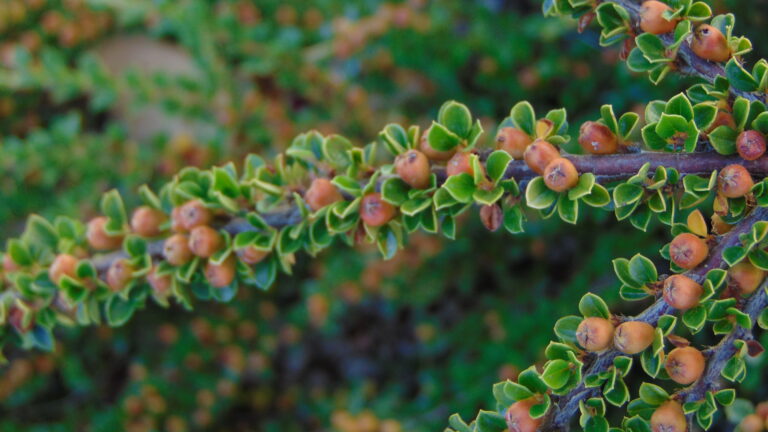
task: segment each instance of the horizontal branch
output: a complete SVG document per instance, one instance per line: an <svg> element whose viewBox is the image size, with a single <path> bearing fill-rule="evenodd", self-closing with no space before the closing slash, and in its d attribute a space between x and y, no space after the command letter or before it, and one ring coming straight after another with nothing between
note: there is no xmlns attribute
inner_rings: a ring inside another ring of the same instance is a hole
<svg viewBox="0 0 768 432"><path fill-rule="evenodd" d="M757 208L729 232L721 237L716 246L712 249L708 259L700 266L686 273L688 277L701 282L709 271L716 268L722 268L727 266L721 254L726 248L740 244L740 235L749 232L755 222L768 219L768 209L762 208ZM554 431L567 430L572 419L579 410L579 402L599 395L600 387L588 388L582 382L579 386L564 396L556 397L554 409L544 426L539 430L546 431ZM585 367L583 375L585 377L603 372L613 366L613 362L616 357L623 354L617 350L612 349L601 353L595 354L588 360L589 365ZM655 326L661 316L672 313L676 310L668 305L662 298L658 298L652 305L635 317L622 319L626 321L642 321ZM730 344L724 341L722 350L723 354L715 354L726 356L728 349L734 345L731 340ZM765 294L754 297L761 300L753 303L761 303L766 302ZM718 362L720 369L716 371L715 380L724 366ZM710 372L708 369L706 376L700 381L705 381ZM711 366L713 374L715 366ZM732 357L732 352L726 359Z"/></svg>

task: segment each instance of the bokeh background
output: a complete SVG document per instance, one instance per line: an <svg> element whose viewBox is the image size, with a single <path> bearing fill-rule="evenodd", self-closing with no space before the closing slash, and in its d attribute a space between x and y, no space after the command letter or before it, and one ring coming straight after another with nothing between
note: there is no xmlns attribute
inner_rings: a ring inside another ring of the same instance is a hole
<svg viewBox="0 0 768 432"><path fill-rule="evenodd" d="M238 161L247 153L276 154L298 133L311 129L345 134L358 143L368 143L387 122L429 124L443 101L456 98L484 120L489 145L497 124L517 101L529 99L539 111L566 106L572 125L597 116L600 105L612 102L621 113L683 90L690 81L672 77L659 87L629 72L614 49L600 49L593 29L579 34L571 20L543 18L539 0L0 0L0 243L22 231L26 214L92 216L101 193L115 186L130 198L141 184L159 185L182 167ZM486 232L474 214L463 220L456 242L416 234L405 251L383 263L374 248L333 249L312 260L303 255L293 277L281 276L268 292L245 288L231 304L199 303L193 312L151 306L118 330L102 327L59 331L55 353L10 351L0 374L0 431L186 431L325 431L358 432L441 431L453 411L471 419L479 408L493 408L491 385L542 359L556 319L571 312L584 291L598 292L613 305L619 305L610 259L641 252L656 260L667 231L655 224L647 234L615 221L610 213L590 212L578 229L553 221L532 220L523 236ZM751 37L761 58L768 52L762 0L711 1L716 11L733 10L739 18L737 31ZM766 398L759 373L751 373L745 395Z"/></svg>

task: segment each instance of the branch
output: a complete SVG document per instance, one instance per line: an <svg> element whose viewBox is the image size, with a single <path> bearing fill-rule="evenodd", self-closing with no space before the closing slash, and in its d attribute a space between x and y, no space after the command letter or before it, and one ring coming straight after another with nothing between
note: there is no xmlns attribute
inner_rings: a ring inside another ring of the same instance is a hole
<svg viewBox="0 0 768 432"><path fill-rule="evenodd" d="M711 251L709 258L700 266L686 273L688 277L701 282L710 270L727 266L721 254L726 248L740 244L740 235L748 233L755 222L768 219L768 208L757 208L753 213L743 220L731 231L721 237L718 243ZM579 409L579 402L598 395L601 388L587 388L583 382L568 394L555 398L556 403L550 416L540 430L545 431L566 430ZM695 396L707 391L718 378L725 362L735 353L734 340L746 337L751 331L739 328L721 343L722 348L717 350L704 376L694 387L695 391L691 391L692 400L701 400ZM633 318L624 318L623 321L642 321L655 326L661 316L675 312L661 297L648 308ZM584 377L607 371L613 364L613 360L622 353L614 349L593 355L583 373ZM760 294L753 297L749 304L749 312L755 322L756 316L768 302L764 290L760 290ZM701 385L704 390L700 391L697 386Z"/></svg>

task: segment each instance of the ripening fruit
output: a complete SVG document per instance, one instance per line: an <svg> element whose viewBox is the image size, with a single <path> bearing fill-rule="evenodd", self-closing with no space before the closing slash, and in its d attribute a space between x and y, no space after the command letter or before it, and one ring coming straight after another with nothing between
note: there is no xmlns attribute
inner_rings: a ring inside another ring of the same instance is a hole
<svg viewBox="0 0 768 432"><path fill-rule="evenodd" d="M530 413L530 408L537 403L534 398L531 398L513 403L508 409L506 413L506 420L509 432L535 432L542 423L543 417L536 419L531 418Z"/></svg>
<svg viewBox="0 0 768 432"><path fill-rule="evenodd" d="M614 336L614 346L623 353L631 355L639 353L643 351L652 344L655 331L654 327L647 323L640 321L628 321L621 324L616 328Z"/></svg>
<svg viewBox="0 0 768 432"><path fill-rule="evenodd" d="M236 259L231 255L220 264L215 264L210 261L206 264L205 274L206 278L211 285L216 288L223 288L229 285L234 281L236 274Z"/></svg>
<svg viewBox="0 0 768 432"><path fill-rule="evenodd" d="M663 297L666 303L678 310L685 311L698 305L703 291L700 285L688 277L683 275L673 275L666 279L663 286Z"/></svg>
<svg viewBox="0 0 768 432"><path fill-rule="evenodd" d="M10 255L10 254L5 253L3 256L2 266L4 271L9 273L12 272L18 271L21 267L14 261Z"/></svg>
<svg viewBox="0 0 768 432"><path fill-rule="evenodd" d="M512 127L505 127L499 131L496 137L496 149L505 151L515 159L521 160L526 149L531 144L532 140L526 133L519 129Z"/></svg>
<svg viewBox="0 0 768 432"><path fill-rule="evenodd" d="M722 62L726 61L730 58L731 54L730 48L726 39L722 32L713 26L706 24L701 24L695 31L690 45L693 52L701 58L715 62Z"/></svg>
<svg viewBox="0 0 768 432"><path fill-rule="evenodd" d="M705 367L705 360L703 354L697 349L688 345L687 347L675 348L667 355L665 363L665 369L672 380L679 384L686 385L693 383L700 378L704 371Z"/></svg>
<svg viewBox="0 0 768 432"><path fill-rule="evenodd" d="M755 409L755 413L759 416L764 419L768 419L768 402L762 402L758 404L757 405Z"/></svg>
<svg viewBox="0 0 768 432"><path fill-rule="evenodd" d="M531 170L540 175L543 175L548 164L560 156L558 149L550 143L543 140L538 139L526 149L523 157L527 165Z"/></svg>
<svg viewBox="0 0 768 432"><path fill-rule="evenodd" d="M105 226L108 220L105 216L101 216L93 219L87 225L86 237L89 244L94 250L113 250L118 248L122 245L123 237L121 236L111 236L106 233Z"/></svg>
<svg viewBox="0 0 768 432"><path fill-rule="evenodd" d="M210 224L213 218L212 212L199 200L193 200L182 205L179 211L179 219L181 227L185 230L190 231L197 227Z"/></svg>
<svg viewBox="0 0 768 432"><path fill-rule="evenodd" d="M216 230L208 226L197 226L190 232L189 243L189 250L196 256L204 258L209 258L219 250L220 250L224 243L222 235Z"/></svg>
<svg viewBox="0 0 768 432"><path fill-rule="evenodd" d="M708 129L705 133L710 133L716 129L721 126L727 126L732 129L736 129L736 124L732 114L726 111L719 110L713 123Z"/></svg>
<svg viewBox="0 0 768 432"><path fill-rule="evenodd" d="M431 173L429 161L426 155L419 151L411 149L405 153L397 156L395 163L395 169L397 174L402 180L413 188L418 189L425 189L430 186Z"/></svg>
<svg viewBox="0 0 768 432"><path fill-rule="evenodd" d="M670 260L678 266L684 269L693 269L703 262L708 257L709 249L705 241L696 235L689 233L681 233L674 238L670 244L669 249Z"/></svg>
<svg viewBox="0 0 768 432"><path fill-rule="evenodd" d="M360 205L360 217L365 224L372 227L379 227L384 225L394 218L397 210L393 205L383 200L380 193L370 193L362 198Z"/></svg>
<svg viewBox="0 0 768 432"><path fill-rule="evenodd" d="M183 227L182 223L181 210L183 209L180 207L174 207L171 213L171 231L179 233L185 233L188 231Z"/></svg>
<svg viewBox="0 0 768 432"><path fill-rule="evenodd" d="M714 214L711 219L712 223L713 232L717 234L722 235L731 231L733 227L732 225L727 223L723 220L721 216Z"/></svg>
<svg viewBox="0 0 768 432"><path fill-rule="evenodd" d="M458 152L453 155L447 163L446 168L446 175L451 176L457 175L463 173L469 174L470 176L474 176L474 170L471 161L471 153L467 152Z"/></svg>
<svg viewBox="0 0 768 432"><path fill-rule="evenodd" d="M124 289L133 278L133 268L127 259L118 259L111 264L107 272L106 279L107 284L113 292L118 292Z"/></svg>
<svg viewBox="0 0 768 432"><path fill-rule="evenodd" d="M245 263L251 265L256 264L260 262L269 255L270 251L266 251L255 248L254 246L250 245L245 248L237 250L237 254L240 259Z"/></svg>
<svg viewBox="0 0 768 432"><path fill-rule="evenodd" d="M187 236L182 234L175 234L167 239L164 244L163 253L164 257L168 263L174 266L181 266L186 264L191 260L193 256L189 246L189 240Z"/></svg>
<svg viewBox="0 0 768 432"><path fill-rule="evenodd" d="M650 0L642 3L640 13L640 26L642 31L645 32L658 35L668 33L673 31L680 19L676 18L670 21L663 17L663 13L671 9L671 7L660 1Z"/></svg>
<svg viewBox="0 0 768 432"><path fill-rule="evenodd" d="M762 432L765 426L764 421L758 414L753 414L748 415L743 418L739 425L737 430L744 432Z"/></svg>
<svg viewBox="0 0 768 432"><path fill-rule="evenodd" d="M448 161L456 152L456 148L450 150L442 151L437 150L432 147L429 143L427 139L429 129L422 136L419 146L419 150L429 158L430 160L442 162Z"/></svg>
<svg viewBox="0 0 768 432"><path fill-rule="evenodd" d="M157 267L154 267L147 276L147 281L150 285L154 292L160 295L164 295L170 292L172 285L172 277L170 274L160 275L157 273L158 271Z"/></svg>
<svg viewBox="0 0 768 432"><path fill-rule="evenodd" d="M578 142L585 152L599 155L612 154L617 152L619 146L617 136L613 133L609 127L601 123L588 121L581 126Z"/></svg>
<svg viewBox="0 0 768 432"><path fill-rule="evenodd" d="M162 233L161 225L166 221L166 215L161 211L148 206L141 206L133 212L131 220L131 228L133 232L142 237L156 237Z"/></svg>
<svg viewBox="0 0 768 432"><path fill-rule="evenodd" d="M343 198L341 194L336 187L331 181L325 178L315 178L312 182L304 197L306 202L313 211L317 211L326 206L342 200Z"/></svg>
<svg viewBox="0 0 768 432"><path fill-rule="evenodd" d="M742 295L749 295L756 291L765 278L765 271L755 266L747 261L742 261L729 269L728 274L733 285L737 288Z"/></svg>
<svg viewBox="0 0 768 432"><path fill-rule="evenodd" d="M78 259L69 254L58 254L49 268L49 277L52 282L58 284L61 278L65 275L75 279L76 277L76 270L78 263Z"/></svg>
<svg viewBox="0 0 768 432"><path fill-rule="evenodd" d="M744 159L750 161L760 158L766 152L766 141L764 136L759 132L755 130L748 130L739 134L736 141L736 148L739 155Z"/></svg>
<svg viewBox="0 0 768 432"><path fill-rule="evenodd" d="M579 176L575 167L571 161L565 158L560 157L551 161L547 166L543 175L544 181L548 188L556 192L564 192L576 186L579 181Z"/></svg>
<svg viewBox="0 0 768 432"><path fill-rule="evenodd" d="M651 417L651 428L652 432L687 432L687 421L681 405L675 401L667 401L657 408Z"/></svg>
<svg viewBox="0 0 768 432"><path fill-rule="evenodd" d="M723 168L718 176L718 189L719 193L727 198L739 198L749 193L754 183L750 173L743 166L736 164L732 164Z"/></svg>
<svg viewBox="0 0 768 432"><path fill-rule="evenodd" d="M614 337L614 327L611 321L604 318L594 317L587 317L579 325L576 332L576 337L579 343L585 350L593 352L602 351L610 347Z"/></svg>

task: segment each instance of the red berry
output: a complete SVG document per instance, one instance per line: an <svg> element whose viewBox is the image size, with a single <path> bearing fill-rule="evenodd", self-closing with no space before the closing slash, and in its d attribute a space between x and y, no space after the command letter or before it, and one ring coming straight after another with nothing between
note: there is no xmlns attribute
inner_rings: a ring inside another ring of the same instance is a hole
<svg viewBox="0 0 768 432"><path fill-rule="evenodd" d="M766 141L764 136L759 132L755 130L747 130L738 135L736 142L737 153L745 160L752 161L762 157L766 150Z"/></svg>
<svg viewBox="0 0 768 432"><path fill-rule="evenodd" d="M623 353L631 355L639 353L643 351L651 345L654 339L655 331L654 327L647 323L640 321L628 321L619 325L616 329L614 336L614 344L617 349Z"/></svg>
<svg viewBox="0 0 768 432"><path fill-rule="evenodd" d="M669 401L664 403L655 410L651 417L651 428L652 432L687 432L687 421L682 406L677 402L673 401Z"/></svg>
<svg viewBox="0 0 768 432"><path fill-rule="evenodd" d="M602 351L610 347L614 337L614 327L610 320L597 317L588 317L583 320L578 327L576 333L576 337L579 343L585 350L593 352Z"/></svg>
<svg viewBox="0 0 768 432"><path fill-rule="evenodd" d="M540 426L543 420L542 417L535 419L531 418L530 413L531 406L537 405L535 399L531 398L513 403L508 409L505 416L509 432L535 432Z"/></svg>
<svg viewBox="0 0 768 432"><path fill-rule="evenodd" d="M703 373L705 368L705 360L703 354L696 348L689 346L674 349L667 355L665 363L665 368L670 378L678 384L688 385L699 379Z"/></svg>
<svg viewBox="0 0 768 432"><path fill-rule="evenodd" d="M527 134L521 130L513 127L505 127L499 131L496 137L496 148L505 151L515 159L522 159L526 148L532 143L532 139Z"/></svg>
<svg viewBox="0 0 768 432"><path fill-rule="evenodd" d="M681 233L674 238L670 244L669 251L670 259L678 266L684 269L693 269L703 262L707 257L709 252L709 248L704 240L690 233Z"/></svg>
<svg viewBox="0 0 768 432"><path fill-rule="evenodd" d="M585 152L598 155L613 154L618 151L619 145L617 136L613 133L609 127L601 123L588 121L580 127L579 143Z"/></svg>
<svg viewBox="0 0 768 432"><path fill-rule="evenodd" d="M219 251L224 244L224 240L221 234L216 230L208 226L198 226L191 230L189 240L189 250L196 256L204 258L209 258L218 251Z"/></svg>
<svg viewBox="0 0 768 432"><path fill-rule="evenodd" d="M574 187L578 184L579 178L578 172L572 162L565 158L560 157L551 161L547 166L543 175L544 181L548 188L556 192L564 192Z"/></svg>
<svg viewBox="0 0 768 432"><path fill-rule="evenodd" d="M165 242L163 251L164 257L168 263L174 266L181 266L187 264L193 257L192 252L189 247L189 242L188 237L182 234L175 234L167 239Z"/></svg>
<svg viewBox="0 0 768 432"><path fill-rule="evenodd" d="M76 280L76 270L78 263L78 259L71 255L67 254L58 254L49 268L49 277L51 281L57 284L59 283L61 278L65 275L70 277Z"/></svg>
<svg viewBox="0 0 768 432"><path fill-rule="evenodd" d="M106 277L106 281L111 290L115 292L118 292L122 290L130 283L133 278L133 274L134 270L129 261L125 259L118 259L113 262L108 269Z"/></svg>
<svg viewBox="0 0 768 432"><path fill-rule="evenodd" d="M524 159L529 168L536 173L540 175L543 175L547 165L555 159L560 157L560 153L557 148L550 143L541 139L537 139L528 147L524 153Z"/></svg>
<svg viewBox="0 0 768 432"><path fill-rule="evenodd" d="M341 194L331 181L325 178L315 178L305 194L305 200L312 211L317 211L324 207L344 199Z"/></svg>
<svg viewBox="0 0 768 432"><path fill-rule="evenodd" d="M408 150L407 152L398 156L395 161L395 169L397 174L402 180L413 188L418 189L425 189L430 186L431 173L429 161L426 155L417 150Z"/></svg>
<svg viewBox="0 0 768 432"><path fill-rule="evenodd" d="M396 208L389 203L383 200L380 193L370 193L362 198L360 205L360 215L363 222L367 225L373 227L379 227L386 224L395 217L396 212Z"/></svg>
<svg viewBox="0 0 768 432"><path fill-rule="evenodd" d="M662 2L654 0L650 0L642 3L640 14L640 26L642 31L645 32L658 35L668 33L673 31L680 19L678 18L669 21L663 17L663 13L672 9L668 5Z"/></svg>
<svg viewBox="0 0 768 432"><path fill-rule="evenodd" d="M210 209L208 209L200 200L194 200L186 203L182 206L179 212L180 222L182 228L189 231L197 227L210 224L213 219L213 215Z"/></svg>
<svg viewBox="0 0 768 432"><path fill-rule="evenodd" d="M704 59L716 62L722 62L726 61L730 58L731 54L730 48L726 39L722 32L713 26L706 24L701 24L695 31L691 44L691 48L695 54Z"/></svg>
<svg viewBox="0 0 768 432"><path fill-rule="evenodd" d="M136 209L133 214L131 220L131 228L133 232L142 237L158 237L162 232L161 226L167 219L166 214L161 211L148 206L143 206Z"/></svg>
<svg viewBox="0 0 768 432"><path fill-rule="evenodd" d="M684 275L673 275L666 279L663 286L663 297L666 303L678 310L685 311L698 305L703 292L701 285Z"/></svg>
<svg viewBox="0 0 768 432"><path fill-rule="evenodd" d="M206 278L211 285L216 288L223 288L228 286L234 281L236 274L236 259L231 255L220 264L216 264L210 261L207 263L205 271Z"/></svg>
<svg viewBox="0 0 768 432"><path fill-rule="evenodd" d="M111 236L106 232L105 227L108 220L105 216L93 218L89 223L88 222L86 235L89 245L96 250L111 250L118 249L122 245L123 237L121 236Z"/></svg>
<svg viewBox="0 0 768 432"><path fill-rule="evenodd" d="M731 164L722 169L718 177L718 189L719 193L727 198L739 198L744 196L749 193L754 184L754 182L749 172L743 166L736 164Z"/></svg>
<svg viewBox="0 0 768 432"><path fill-rule="evenodd" d="M237 254L240 259L245 263L251 265L257 264L265 259L269 255L270 251L267 251L258 249L253 246L249 246L242 249L237 250Z"/></svg>

